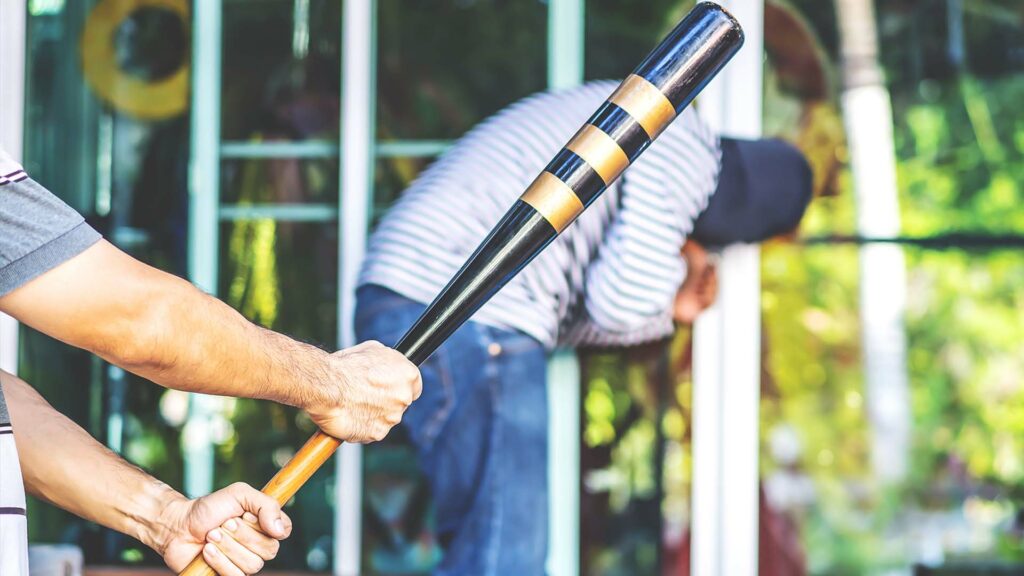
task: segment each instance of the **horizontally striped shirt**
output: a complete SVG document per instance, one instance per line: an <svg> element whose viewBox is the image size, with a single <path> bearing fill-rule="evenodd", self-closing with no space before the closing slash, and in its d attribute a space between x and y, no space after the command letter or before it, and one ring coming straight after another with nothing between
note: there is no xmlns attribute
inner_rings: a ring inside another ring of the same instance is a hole
<svg viewBox="0 0 1024 576"><path fill-rule="evenodd" d="M672 303L686 272L680 251L695 219L706 206L717 184L720 162L719 140L692 108L683 112L630 168L563 233L473 316L473 321L528 334L550 349L559 344L630 345L663 337L672 333ZM475 127L423 173L386 215L370 239L359 283L380 285L413 300L428 304L441 291L501 217L562 147L616 88L616 82L600 81L563 91L539 94L514 104Z"/></svg>
<svg viewBox="0 0 1024 576"><path fill-rule="evenodd" d="M0 372L0 576L28 576L27 533L26 502L23 480L13 434L10 416L2 400L3 381L7 376L5 372Z"/></svg>

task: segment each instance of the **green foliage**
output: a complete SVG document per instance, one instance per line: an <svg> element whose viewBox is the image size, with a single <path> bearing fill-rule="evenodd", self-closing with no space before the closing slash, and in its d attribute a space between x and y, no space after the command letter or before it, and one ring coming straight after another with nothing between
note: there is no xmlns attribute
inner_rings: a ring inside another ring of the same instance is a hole
<svg viewBox="0 0 1024 576"><path fill-rule="evenodd" d="M800 466L815 482L818 501L803 520L804 544L815 573L856 574L910 561L913 542L889 538L897 519L916 509L935 512L963 507L965 496L983 491L999 501L1021 501L1024 446L1024 297L1018 289L1024 280L1024 255L1008 251L980 255L963 252L906 251L909 272L907 326L913 426L911 475L905 485L884 493L871 479L869 423L865 410L857 312L857 249L836 246L805 248L778 244L767 248L763 255L764 325L767 332L766 367L776 392L767 394L762 404L763 431L784 422L798 429L805 448ZM1006 558L1018 557L1019 539L1003 537L998 548L988 552ZM976 522L999 533L998 523ZM956 474L961 462L967 477ZM765 467L773 467L766 449Z"/></svg>
<svg viewBox="0 0 1024 576"><path fill-rule="evenodd" d="M799 423L808 469L829 476L859 477L864 473L868 444L865 433L868 427L863 410L863 373L861 365L857 310L857 252L855 248L834 246L802 249L789 245L777 245L764 249L762 271L764 328L766 332L765 362L775 393L766 395L761 410L766 431L781 422Z"/></svg>
<svg viewBox="0 0 1024 576"><path fill-rule="evenodd" d="M998 79L984 80L967 77L958 82L922 82L917 93L898 95L893 99L904 233L911 235L925 235L951 232L1024 233L1024 212L1018 209L1024 197L1020 183L1024 181L1024 119L1013 111L1024 96L1024 78L1011 76Z"/></svg>
<svg viewBox="0 0 1024 576"><path fill-rule="evenodd" d="M908 264L910 268L907 327L911 346L909 361L914 384L912 400L916 432L915 470L927 480L928 471L937 472L944 457L954 456L964 462L971 477L1002 487L1018 498L1023 495L1017 487L1024 478L1024 359L1024 295L1018 290L1024 280L1024 257L1018 252L1003 251L988 254L909 252Z"/></svg>
<svg viewBox="0 0 1024 576"><path fill-rule="evenodd" d="M1024 475L1024 295L1024 253L1008 250L987 251L906 249L908 276L906 322L912 424L911 471L903 485L882 488L872 478L870 456L871 437L861 364L857 247L850 245L773 245L764 249L762 273L767 381L761 404L765 437L775 424L784 423L798 430L804 449L797 469L814 479L816 503L800 512L803 540L812 574L871 574L904 567L921 558L923 547L936 545L942 558L1021 560L1024 556L1021 537L1008 529L1024 500L1021 485ZM878 3L882 55L892 99L903 235L920 236L960 233L1013 235L1024 233L1024 213L1020 209L1024 176L1024 117L1017 110L1024 92L1024 80L1010 62L1020 42L1020 20L1003 2L964 3L967 58L964 68L951 67L944 18L925 17L946 8L945 2L921 0L902 4ZM850 174L842 174L840 196L815 200L804 221L803 235L855 234L856 207ZM830 3L794 0L832 52L837 39ZM767 473L778 467L763 450L762 466ZM846 121L883 122L889 119L853 118Z"/></svg>

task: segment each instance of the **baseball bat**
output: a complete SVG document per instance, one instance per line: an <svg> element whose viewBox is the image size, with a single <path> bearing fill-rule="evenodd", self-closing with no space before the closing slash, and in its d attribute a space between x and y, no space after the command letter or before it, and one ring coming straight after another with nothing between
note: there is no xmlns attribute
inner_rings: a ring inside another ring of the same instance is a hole
<svg viewBox="0 0 1024 576"><path fill-rule="evenodd" d="M417 366L427 359L441 344L583 212L643 152L741 48L744 36L739 23L716 3L700 2L620 85L524 192L462 267L395 347ZM284 505L333 453L342 442L318 431L262 490ZM214 575L200 555L182 572L181 576Z"/></svg>

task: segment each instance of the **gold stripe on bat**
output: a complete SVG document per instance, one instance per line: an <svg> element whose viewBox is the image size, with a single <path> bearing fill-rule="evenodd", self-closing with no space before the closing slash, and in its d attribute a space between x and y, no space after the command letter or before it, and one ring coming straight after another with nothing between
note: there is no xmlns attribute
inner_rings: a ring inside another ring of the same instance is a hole
<svg viewBox="0 0 1024 576"><path fill-rule="evenodd" d="M668 98L656 87L647 80L632 73L610 97L609 101L623 109L639 122L652 140L657 137L660 133L676 115L675 110Z"/></svg>
<svg viewBox="0 0 1024 576"><path fill-rule="evenodd" d="M531 206L547 220L555 229L559 233L572 223L579 214L583 212L584 207L579 198L571 188L556 176L549 172L545 171L540 174L519 199Z"/></svg>
<svg viewBox="0 0 1024 576"><path fill-rule="evenodd" d="M629 159L616 141L602 130L587 123L565 147L581 158L596 171L606 185L614 181L629 164Z"/></svg>

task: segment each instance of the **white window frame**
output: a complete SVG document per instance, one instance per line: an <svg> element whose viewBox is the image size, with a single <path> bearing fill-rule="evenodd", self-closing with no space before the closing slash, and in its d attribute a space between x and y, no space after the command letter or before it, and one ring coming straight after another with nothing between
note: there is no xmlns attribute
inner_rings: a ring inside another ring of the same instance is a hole
<svg viewBox="0 0 1024 576"><path fill-rule="evenodd" d="M0 4L0 53L0 146L18 162L22 161L24 102L24 74L26 38L26 3L22 0L3 0ZM17 374L18 362L18 323L12 318L0 312L0 369L13 374Z"/></svg>
<svg viewBox="0 0 1024 576"><path fill-rule="evenodd" d="M376 158L410 153L427 156L442 152L448 143L430 141L389 143L386 150L375 138L377 40L376 0L345 0L343 13L342 116L342 141L340 197L338 217L340 232L338 299L339 304L338 337L341 346L353 346L354 297L359 267L363 257L373 193L374 163ZM549 365L549 404L560 408L551 412L549 466L551 501L560 503L560 509L551 511L549 565L552 575L575 576L579 571L579 485L572 479L579 476L580 381L575 355L561 350ZM360 572L362 541L362 446L343 444L336 459L334 575L355 576ZM550 0L548 20L548 88L566 88L583 82L584 10L586 0Z"/></svg>
<svg viewBox="0 0 1024 576"><path fill-rule="evenodd" d="M761 326L760 248L755 245L734 245L722 251L719 266L720 290L716 304L697 319L694 338L693 455L691 573L697 576L755 576L758 572L758 539L759 493L758 489ZM721 134L742 138L760 138L762 128L763 36L763 0L719 0L742 24L746 37L745 47L699 97L702 114Z"/></svg>

